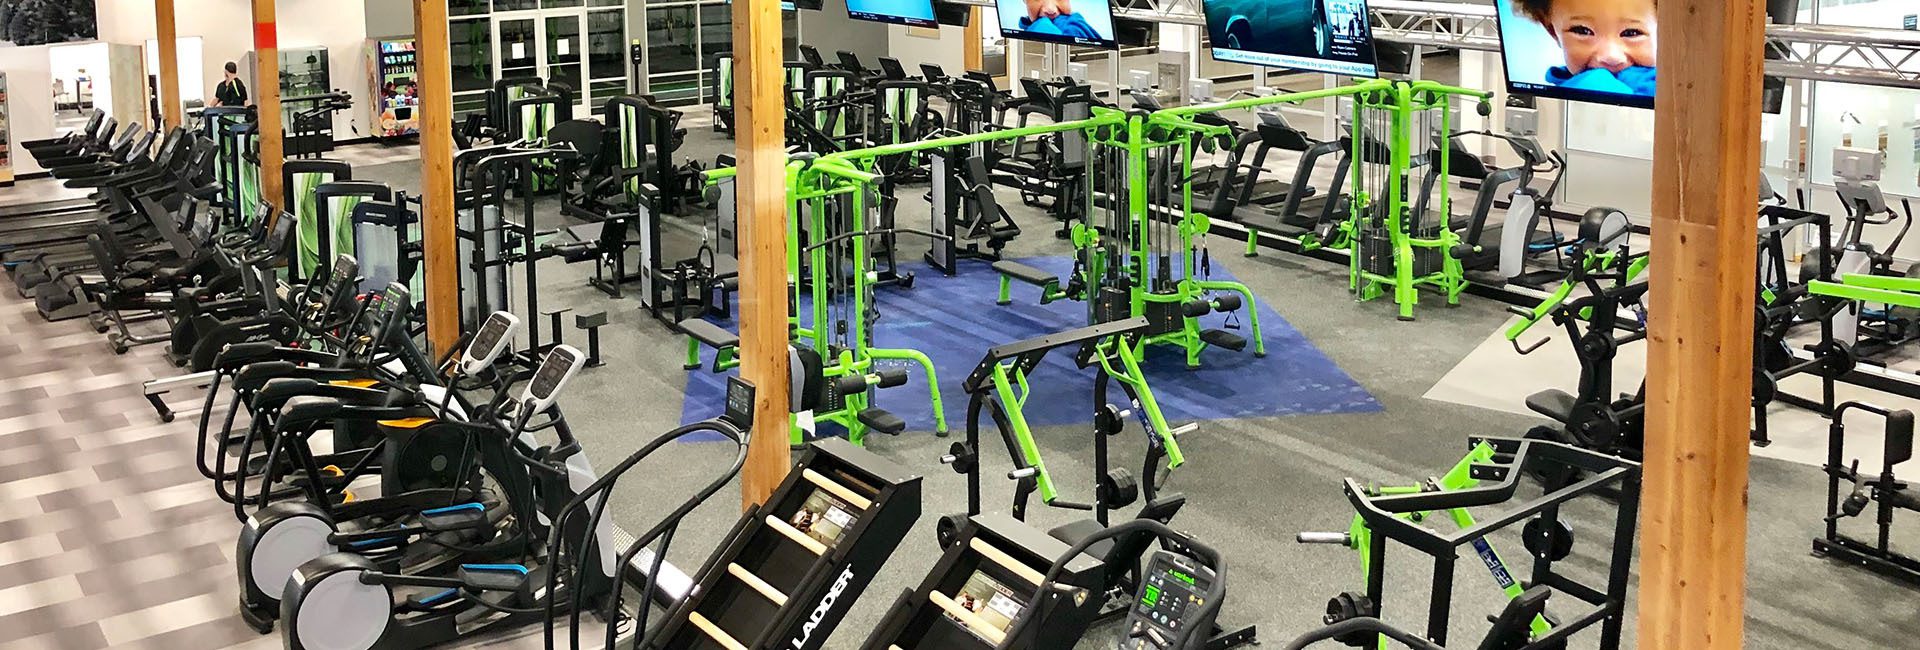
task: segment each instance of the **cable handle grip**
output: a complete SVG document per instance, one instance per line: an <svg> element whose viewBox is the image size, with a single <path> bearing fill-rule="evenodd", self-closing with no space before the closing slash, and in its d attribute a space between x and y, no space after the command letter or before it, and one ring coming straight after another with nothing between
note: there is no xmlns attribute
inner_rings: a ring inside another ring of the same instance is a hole
<svg viewBox="0 0 1920 650"><path fill-rule="evenodd" d="M1323 544L1347 546L1351 546L1351 535L1343 532L1302 532L1297 534L1296 541L1301 544Z"/></svg>

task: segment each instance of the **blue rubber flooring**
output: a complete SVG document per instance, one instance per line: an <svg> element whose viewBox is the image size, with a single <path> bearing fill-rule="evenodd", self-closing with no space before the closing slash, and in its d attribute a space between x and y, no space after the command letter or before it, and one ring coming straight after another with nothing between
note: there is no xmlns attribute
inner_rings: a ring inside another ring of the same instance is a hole
<svg viewBox="0 0 1920 650"><path fill-rule="evenodd" d="M1371 412L1381 410L1379 402L1268 305L1270 297L1256 295L1267 356L1255 358L1251 341L1244 352L1210 348L1201 353L1202 368L1188 371L1182 351L1169 346L1152 346L1142 367L1168 422L1293 415ZM1040 306L1037 287L1015 282L1012 306L996 306L998 279L985 262L963 262L956 277L945 277L923 264L901 265L918 276L913 289L882 288L877 291L880 317L874 335L876 347L915 348L933 360L950 430L962 432L968 399L960 384L991 347L1086 325L1086 304L1068 300ZM1040 426L1091 422L1093 370L1076 368L1071 347L1055 350L1029 378L1032 392L1025 410L1030 424ZM876 392L876 404L906 420L909 431L932 431L935 425L923 369L918 364L888 360L887 364L907 363L909 383ZM711 373L712 350L703 353L707 366L689 373L682 412L683 423L720 415L726 375ZM1019 261L1063 276L1071 270L1070 258L1042 256ZM1202 319L1205 328L1222 328L1226 317L1217 313ZM1233 279L1216 261L1213 279ZM1240 335L1251 335L1243 315ZM1116 387L1109 396L1113 400L1125 399ZM732 321L714 321L730 329L738 329Z"/></svg>

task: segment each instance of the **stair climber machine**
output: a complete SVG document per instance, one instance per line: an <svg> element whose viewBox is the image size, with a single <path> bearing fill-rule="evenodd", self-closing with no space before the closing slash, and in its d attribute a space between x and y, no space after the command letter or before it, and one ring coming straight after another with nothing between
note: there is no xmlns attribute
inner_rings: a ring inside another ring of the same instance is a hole
<svg viewBox="0 0 1920 650"><path fill-rule="evenodd" d="M1217 650L1256 641L1222 638L1215 623L1226 596L1225 562L1217 551L1198 540L1151 519L1136 519L1094 532L1070 546L1002 515L984 515L970 518L921 584L899 596L861 650L1046 650L1076 647L1110 598L1122 607L1113 615L1125 617L1120 638L1113 647L1122 650ZM1102 580L1103 567L1093 559L1103 547L1133 547L1141 578L1136 589L1116 594Z"/></svg>
<svg viewBox="0 0 1920 650"><path fill-rule="evenodd" d="M864 590L886 563L920 515L922 479L894 463L836 438L812 443L764 503L749 506L705 561L681 584L668 579L684 576L665 562L684 516L727 484L744 461L746 438L737 427L748 423L753 400L751 387L735 378L728 387L728 416L672 430L632 455L560 512L559 520L567 530L585 530L576 520L600 526L606 497L634 465L679 436L698 431L720 433L736 450L730 470L637 537L606 545L618 566L644 565L640 572L660 579L644 579L636 591L644 596L628 608L624 592L598 602L576 595L567 598L564 614L557 606L549 617L546 647L631 648L638 650L817 650L823 647ZM606 624L602 639L583 641L583 613L594 613ZM568 555L587 545L576 543L554 545ZM558 625L563 618L568 624L564 643ZM560 555L560 560L579 562L578 556Z"/></svg>
<svg viewBox="0 0 1920 650"><path fill-rule="evenodd" d="M1448 141L1449 171L1452 176L1477 183L1477 196L1464 222L1453 225L1464 230L1453 254L1468 272L1494 272L1500 280L1540 287L1565 274L1570 264L1561 253L1579 241L1568 242L1559 234L1554 216L1554 201L1561 183L1566 176L1566 160L1560 152L1544 149L1536 139L1537 117L1532 110L1508 108L1505 132L1466 131L1450 134ZM1505 168L1490 167L1466 149L1459 139L1474 135L1494 138L1506 143L1521 160L1520 164ZM1550 268L1528 271L1528 261L1552 252L1556 259ZM1488 223L1497 201L1503 199L1510 201L1501 223ZM1541 174L1553 174L1553 179L1544 191L1533 187L1534 180ZM1536 236L1542 220L1550 230L1544 238Z"/></svg>
<svg viewBox="0 0 1920 650"><path fill-rule="evenodd" d="M1344 479L1345 494L1357 512L1346 532L1304 532L1298 536L1299 543L1343 546L1358 551L1364 591L1346 591L1329 600L1322 623L1333 627L1309 635L1289 647L1302 647L1327 638L1358 648L1387 648L1389 640L1410 637L1381 623L1387 585L1382 565L1389 543L1432 558L1432 576L1422 648L1444 648L1448 642L1454 604L1454 578L1464 549L1471 555L1468 565L1485 568L1505 599L1479 647L1484 650L1548 650L1569 647L1570 638L1597 625L1600 650L1620 649L1634 544L1642 470L1636 461L1551 441L1488 437L1468 439L1469 453L1442 477L1430 478L1413 485L1384 485ZM1582 511L1609 502L1616 510L1611 535L1598 550L1601 566L1585 563L1573 574L1558 572L1555 565L1573 556L1575 536L1561 509L1577 502ZM1510 535L1516 523L1532 564L1530 572L1508 564L1489 538ZM1522 498L1518 490L1523 476L1540 478L1546 489L1538 497ZM1396 600L1414 601L1418 592L1396 593ZM1558 611L1547 610L1554 595L1561 595Z"/></svg>
<svg viewBox="0 0 1920 650"><path fill-rule="evenodd" d="M1641 457L1644 426L1644 384L1635 393L1617 394L1613 379L1616 359L1621 347L1647 338L1644 298L1649 286L1642 276L1650 258L1646 252L1633 253L1624 214L1607 208L1594 208L1582 221L1581 243L1571 252L1574 268L1547 299L1533 309L1509 308L1522 318L1503 333L1518 354L1529 355L1549 342L1546 337L1525 346L1518 340L1535 325L1546 319L1565 329L1581 366L1576 395L1554 388L1528 396L1527 408L1558 423L1558 427L1535 427L1526 437L1570 444L1601 453L1637 460Z"/></svg>
<svg viewBox="0 0 1920 650"><path fill-rule="evenodd" d="M1879 185L1885 166L1884 151L1840 147L1834 151L1835 189L1847 211L1847 221L1835 243L1815 246L1805 257L1800 270L1804 280L1819 277L1837 278L1841 284L1869 289L1909 286L1920 279L1920 263L1902 263L1894 256L1915 222L1910 200L1902 199L1900 212L1893 209ZM1852 344L1860 357L1875 357L1920 337L1920 309L1907 306L1860 301L1834 318L1834 338ZM1883 251L1866 240L1868 227L1897 225L1893 236Z"/></svg>
<svg viewBox="0 0 1920 650"><path fill-rule="evenodd" d="M288 649L333 649L420 648L541 622L555 599L596 604L618 588L622 572L608 555L613 548L612 522L601 520L593 530L552 531L564 507L592 489L598 479L555 403L559 393L586 362L586 355L568 345L551 346L517 397L497 400L466 424L466 440L478 449L477 464L496 467L499 495L509 503L504 542L496 537L497 560L483 550L451 548L466 559L415 572L395 566L364 547L390 547L406 539L459 529L488 531L486 506L478 501L448 499L393 507L411 523L392 529L328 534L327 541L356 548L327 554L302 563L285 584L282 598L283 638ZM321 406L328 398L315 401L295 400L285 408L309 410L308 417L329 410L379 407ZM549 546L551 540L575 540L579 546L571 549ZM535 437L538 431L551 431L556 440L549 445ZM586 561L570 565L553 561L568 556Z"/></svg>
<svg viewBox="0 0 1920 650"><path fill-rule="evenodd" d="M1031 496L1037 492L1044 506L1090 512L1091 516L1051 528L1044 535L1078 549L1070 558L1087 551L1098 564L1086 623L1129 615L1132 596L1158 574L1141 572L1140 559L1151 539L1141 536L1105 537L1112 511L1145 501L1133 519L1165 524L1187 503L1183 495L1161 492L1172 470L1186 464L1176 437L1197 428L1193 424L1176 429L1168 426L1139 366L1142 340L1150 325L1143 317L1061 332L992 348L963 383L969 395L966 440L953 443L940 461L967 477L968 511L944 516L937 526L938 540L949 552L968 543L966 530L983 512L981 497L981 416L989 416L1015 467L1007 476L1015 483L1009 512L1014 521L1025 521ZM1076 365L1096 369L1093 391L1094 488L1092 502L1074 502L1062 496L1025 416L1030 376L1050 352L1060 349L1074 350ZM1129 418L1138 421L1146 442L1139 473L1112 466L1108 440L1125 432ZM1230 631L1211 630L1205 648L1223 648L1253 642L1256 630L1248 627ZM1059 647L1042 644L987 645L996 648ZM1118 400L1109 401L1109 389L1116 382L1123 391ZM1002 640L986 635L993 644Z"/></svg>
<svg viewBox="0 0 1920 650"><path fill-rule="evenodd" d="M260 419L270 423L273 443L267 453L256 458L244 444L241 458L260 467L260 497L283 496L245 517L236 556L242 588L241 609L249 623L264 633L281 614L281 589L298 566L333 550L361 553L393 572L430 569L458 559L518 557L526 540L502 531L528 484L509 454L489 446L505 442L483 427L510 398L505 379L492 365L510 345L519 320L504 312L493 315L470 339L445 386L431 380L360 382L292 372L266 382L252 397ZM369 449L337 449L323 458L309 442L322 427L339 431L356 425L379 432ZM491 403L474 404L465 393L489 387L496 393ZM324 462L348 462L356 452L360 460L343 469L328 469ZM244 476L236 482L237 507L246 500ZM368 490L367 482L377 483L377 495L361 495Z"/></svg>

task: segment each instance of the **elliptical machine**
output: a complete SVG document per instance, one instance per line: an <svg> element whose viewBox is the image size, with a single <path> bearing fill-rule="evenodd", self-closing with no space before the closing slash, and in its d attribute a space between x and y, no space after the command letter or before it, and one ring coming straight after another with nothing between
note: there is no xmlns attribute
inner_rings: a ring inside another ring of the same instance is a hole
<svg viewBox="0 0 1920 650"><path fill-rule="evenodd" d="M611 522L601 520L599 529L558 536L550 534L554 515L595 483L596 477L555 403L559 392L586 362L586 355L568 345L550 347L517 399L498 399L469 424L482 456L523 466L518 486L502 486L520 494L509 498L519 553L517 562L465 563L451 569L419 574L400 573L360 552L334 552L303 563L287 581L282 596L283 638L289 650L328 649L418 648L543 620L550 600L579 598L594 604L613 590L618 573L607 551L612 539ZM566 569L548 561L561 551L545 545L549 539L579 539L584 547L566 553L595 559L581 563L587 570L567 575L557 588L549 588L549 573ZM531 434L550 428L558 437L558 445L541 445ZM474 509L472 505L459 504L450 508ZM350 541L336 534L329 541ZM317 403L304 408L328 410Z"/></svg>
<svg viewBox="0 0 1920 650"><path fill-rule="evenodd" d="M1620 347L1646 338L1645 313L1641 301L1650 285L1636 281L1648 263L1648 253L1633 253L1629 246L1630 231L1624 213L1610 208L1596 208L1587 212L1580 225L1580 242L1573 251L1574 269L1547 300L1532 310L1512 308L1522 319L1504 334L1516 351L1525 356L1543 346L1549 338L1524 346L1517 340L1531 327L1546 318L1565 328L1582 366L1576 395L1552 388L1527 397L1528 408L1559 423L1560 427L1539 426L1528 432L1527 438L1550 440L1636 460L1642 452L1644 385L1633 394L1616 394L1613 384L1614 361ZM1631 309L1636 317L1628 320L1621 317L1622 308ZM1572 292L1583 286L1588 294L1575 299Z"/></svg>
<svg viewBox="0 0 1920 650"><path fill-rule="evenodd" d="M1819 278L1834 278L1848 284L1847 276L1881 276L1920 278L1920 262L1896 269L1895 253L1915 222L1910 200L1901 199L1901 212L1892 209L1878 184L1884 169L1884 153L1876 150L1841 147L1834 150L1835 190L1847 211L1847 221L1836 242L1823 242L1808 251L1800 270L1803 283ZM1834 316L1834 339L1854 345L1861 356L1870 355L1920 337L1920 309L1892 306L1869 310L1862 302ZM1884 251L1864 240L1866 227L1891 225L1898 222L1900 226Z"/></svg>

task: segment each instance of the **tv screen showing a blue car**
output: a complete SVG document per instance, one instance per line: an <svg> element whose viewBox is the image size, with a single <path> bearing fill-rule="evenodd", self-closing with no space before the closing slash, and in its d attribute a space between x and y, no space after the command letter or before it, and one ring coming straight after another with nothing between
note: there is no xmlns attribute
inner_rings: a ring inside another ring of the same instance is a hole
<svg viewBox="0 0 1920 650"><path fill-rule="evenodd" d="M1367 78L1378 77L1378 67L1366 0L1203 0L1203 9L1215 60Z"/></svg>

